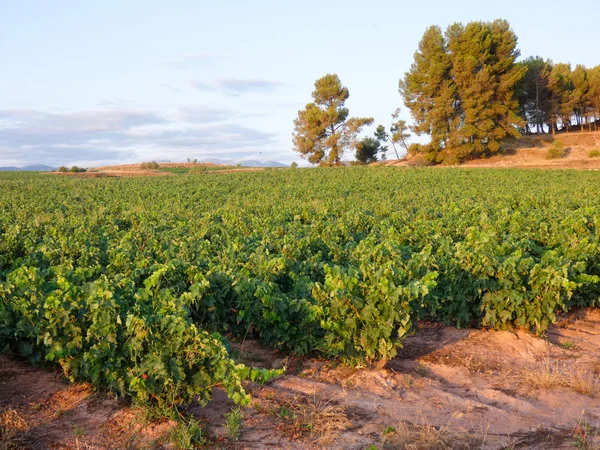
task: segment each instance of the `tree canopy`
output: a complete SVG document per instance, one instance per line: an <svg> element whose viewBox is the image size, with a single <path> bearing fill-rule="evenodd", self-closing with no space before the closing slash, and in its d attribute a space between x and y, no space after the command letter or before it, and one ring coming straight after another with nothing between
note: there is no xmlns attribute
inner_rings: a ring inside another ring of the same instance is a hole
<svg viewBox="0 0 600 450"><path fill-rule="evenodd" d="M313 164L323 164L334 165L340 162L345 151L356 147L358 135L363 127L373 123L373 118L349 118L349 109L344 105L349 96L349 91L347 87L343 86L338 76L334 74L327 74L315 82L315 88L312 94L313 102L307 104L305 108L299 111L297 117L294 121L295 128L293 136L294 149L304 158Z"/></svg>
<svg viewBox="0 0 600 450"><path fill-rule="evenodd" d="M417 134L427 134L432 138L428 144L417 146L419 152L432 162L457 162L465 159L493 154L500 149L500 141L505 138L518 136L517 126L522 125L515 89L527 70L515 63L520 51L516 47L517 39L506 20L497 20L493 22L472 22L466 25L456 23L447 28L445 35L436 25L427 29L414 56L414 63L399 84L401 94L414 119L413 131Z"/></svg>

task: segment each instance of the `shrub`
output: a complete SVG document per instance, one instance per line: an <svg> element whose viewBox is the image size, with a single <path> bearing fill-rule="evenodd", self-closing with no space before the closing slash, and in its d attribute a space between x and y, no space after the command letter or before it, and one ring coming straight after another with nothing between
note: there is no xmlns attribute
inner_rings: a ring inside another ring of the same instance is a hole
<svg viewBox="0 0 600 450"><path fill-rule="evenodd" d="M589 158L599 158L600 156L600 150L598 149L592 149L589 153Z"/></svg>
<svg viewBox="0 0 600 450"><path fill-rule="evenodd" d="M145 162L141 164L140 163L140 168L144 170L158 170L160 167L158 163L154 161L150 162Z"/></svg>
<svg viewBox="0 0 600 450"><path fill-rule="evenodd" d="M88 171L84 168L80 168L76 166L72 166L70 170L69 171L73 173L82 173Z"/></svg>
<svg viewBox="0 0 600 450"><path fill-rule="evenodd" d="M555 140L552 145L547 151L546 155L546 159L550 160L553 159L560 159L566 157L566 149L562 141L558 140Z"/></svg>
<svg viewBox="0 0 600 450"><path fill-rule="evenodd" d="M68 172L69 170L66 166L62 166L58 168L58 172L63 173Z"/></svg>
<svg viewBox="0 0 600 450"><path fill-rule="evenodd" d="M298 165L295 161L291 163L290 168L293 169L299 168L298 167Z"/></svg>

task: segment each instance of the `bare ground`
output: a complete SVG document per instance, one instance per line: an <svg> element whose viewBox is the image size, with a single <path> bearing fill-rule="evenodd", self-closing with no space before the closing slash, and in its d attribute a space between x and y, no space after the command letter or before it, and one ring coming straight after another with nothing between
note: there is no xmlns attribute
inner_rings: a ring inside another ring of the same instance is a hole
<svg viewBox="0 0 600 450"><path fill-rule="evenodd" d="M252 405L243 409L244 422L239 440L228 439L224 416L234 405L216 388L213 402L206 409L193 404L186 410L207 426L212 448L253 448L428 449L600 449L600 310L582 310L565 315L543 338L519 331L459 330L433 323L421 323L414 336L407 339L398 357L381 370L353 367L314 358L293 358L265 349L250 341L236 345L238 357L248 364L267 368L287 366L287 374L266 386L246 385L254 398ZM168 435L175 424L171 421L147 421L143 410L103 393L96 393L86 384L66 385L58 372L38 369L3 355L0 359L0 419L0 448L104 449L113 448L173 448Z"/></svg>

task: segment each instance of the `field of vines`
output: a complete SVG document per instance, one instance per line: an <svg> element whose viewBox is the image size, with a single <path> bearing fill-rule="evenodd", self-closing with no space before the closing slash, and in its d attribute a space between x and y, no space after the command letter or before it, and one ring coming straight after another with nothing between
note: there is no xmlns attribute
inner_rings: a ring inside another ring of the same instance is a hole
<svg viewBox="0 0 600 450"><path fill-rule="evenodd" d="M30 359L32 363L59 365L70 380L85 380L135 400L176 404L197 397L206 404L213 386L222 386L235 402L247 403L243 379L266 381L276 373L241 366L232 360L230 341L257 338L264 346L292 353L318 355L326 358L359 359L375 366L394 357L419 320L435 320L459 327L478 326L499 329L518 327L541 333L555 320L558 312L579 306L598 306L600 293L600 173L589 171L542 171L479 169L354 168L273 170L225 174L175 175L170 177L82 179L26 173L0 174L0 351Z"/></svg>

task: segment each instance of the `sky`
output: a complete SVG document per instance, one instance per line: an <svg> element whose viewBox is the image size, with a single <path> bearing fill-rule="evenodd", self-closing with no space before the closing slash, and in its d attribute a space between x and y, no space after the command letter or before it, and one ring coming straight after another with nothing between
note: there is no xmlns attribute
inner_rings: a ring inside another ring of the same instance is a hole
<svg viewBox="0 0 600 450"><path fill-rule="evenodd" d="M597 23L600 12L599 0L525 2L521 0L488 1L484 0L364 1L205 0L137 1L0 0L0 166L34 164L91 166L146 161L180 161L205 158L273 160L288 163L301 160L292 147L293 119L311 98L314 80L328 73L336 73L351 92L347 104L352 116L375 118L375 124L389 125L392 111L403 106L397 82L409 68L421 36L429 25L447 26L455 22L506 18L519 38L521 56L539 55L556 61L594 66L600 63L597 42ZM405 108L402 117L411 120Z"/></svg>

